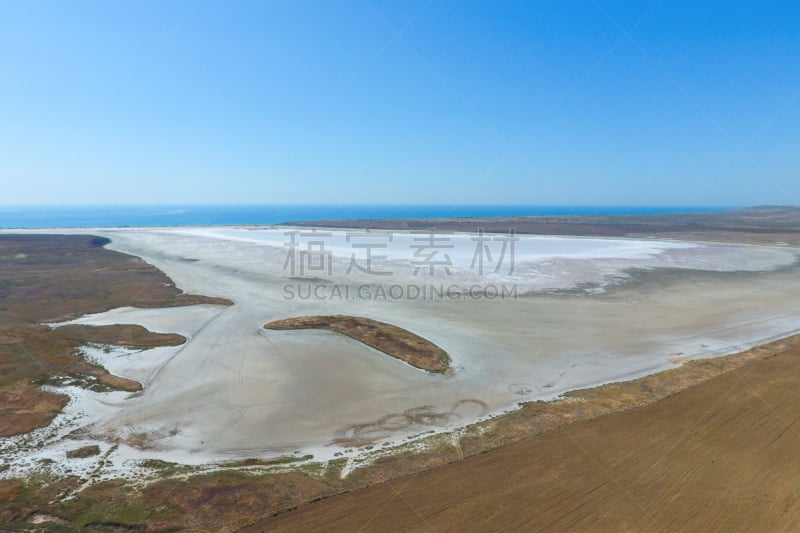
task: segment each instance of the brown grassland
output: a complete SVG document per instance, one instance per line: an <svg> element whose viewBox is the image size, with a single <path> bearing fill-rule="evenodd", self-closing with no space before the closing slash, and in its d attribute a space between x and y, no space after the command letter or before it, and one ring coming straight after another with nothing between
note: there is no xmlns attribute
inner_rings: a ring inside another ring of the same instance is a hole
<svg viewBox="0 0 800 533"><path fill-rule="evenodd" d="M434 373L445 374L450 372L450 358L446 352L429 341L400 327L366 318L342 315L331 315L329 316L303 316L273 321L264 325L265 329L280 330L320 329L334 332L354 339L390 356L401 360L415 367Z"/></svg>
<svg viewBox="0 0 800 533"><path fill-rule="evenodd" d="M43 323L62 321L123 306L159 307L200 303L231 303L223 300L182 294L163 273L138 258L103 249L108 240L91 236L23 235L0 235L0 400L0 437L24 433L48 424L66 402L66 397L41 390L37 385L61 377L112 389L136 391L141 388L137 382L111 375L104 369L79 357L77 350L82 344L95 343L145 347L180 344L186 340L179 336L156 334L138 326L114 326L100 327L74 326L52 329Z"/></svg>

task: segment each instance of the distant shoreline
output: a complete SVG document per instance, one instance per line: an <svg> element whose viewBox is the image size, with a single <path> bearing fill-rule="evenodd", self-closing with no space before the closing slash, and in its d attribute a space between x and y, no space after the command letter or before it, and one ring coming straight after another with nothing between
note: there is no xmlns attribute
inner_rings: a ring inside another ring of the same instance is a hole
<svg viewBox="0 0 800 533"><path fill-rule="evenodd" d="M532 235L643 239L647 238L783 246L800 246L800 207L764 206L729 210L639 214L507 216L420 218L358 218L299 220L264 223L238 223L232 222L125 225L110 225L27 227L2 227L2 208L0 208L0 233L11 233L17 231L77 231L173 228L211 228L228 227L247 228L282 227L311 227L332 230L366 229L373 230L457 232L515 233Z"/></svg>
<svg viewBox="0 0 800 533"><path fill-rule="evenodd" d="M291 224L295 221L318 222L329 220L398 220L466 218L529 217L642 216L724 212L735 208L731 207L631 206L579 206L469 205L463 206L429 205L262 205L255 206L0 206L0 229L104 228L141 227L252 226Z"/></svg>

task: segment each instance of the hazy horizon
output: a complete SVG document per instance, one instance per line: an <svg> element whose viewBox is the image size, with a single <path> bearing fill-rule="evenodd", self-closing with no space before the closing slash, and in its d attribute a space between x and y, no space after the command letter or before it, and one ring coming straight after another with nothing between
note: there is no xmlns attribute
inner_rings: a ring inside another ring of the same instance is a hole
<svg viewBox="0 0 800 533"><path fill-rule="evenodd" d="M0 203L0 208L26 208L49 207L77 208L86 207L96 208L131 207L270 207L275 206L298 207L313 207L317 206L330 207L349 206L384 207L510 207L574 208L624 208L628 207L647 208L672 208L693 210L706 208L721 209L735 209L761 207L797 207L792 204L762 204L756 205L704 204L682 205L649 203L626 204L601 203L593 204L540 204L518 203L460 203L456 204L440 203L399 203L377 202L346 203L334 202L303 203L289 202L238 203L210 203L20 203L16 204L6 203Z"/></svg>

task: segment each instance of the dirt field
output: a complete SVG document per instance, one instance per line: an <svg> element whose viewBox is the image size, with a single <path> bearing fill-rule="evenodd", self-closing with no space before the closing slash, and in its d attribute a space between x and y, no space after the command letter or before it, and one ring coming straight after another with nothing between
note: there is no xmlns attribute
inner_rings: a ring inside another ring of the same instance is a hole
<svg viewBox="0 0 800 533"><path fill-rule="evenodd" d="M270 322L263 328L276 330L321 329L331 331L352 338L388 355L394 357L421 369L434 373L445 374L450 370L450 359L446 352L431 342L397 326L365 318L340 315L331 316L312 316L292 318Z"/></svg>
<svg viewBox="0 0 800 533"><path fill-rule="evenodd" d="M651 405L576 423L455 463L318 502L257 524L250 531L347 531L383 529L415 531L590 530L679 531L797 531L800 527L800 456L800 396L796 377L800 372L800 348L796 344L790 350L724 374Z"/></svg>

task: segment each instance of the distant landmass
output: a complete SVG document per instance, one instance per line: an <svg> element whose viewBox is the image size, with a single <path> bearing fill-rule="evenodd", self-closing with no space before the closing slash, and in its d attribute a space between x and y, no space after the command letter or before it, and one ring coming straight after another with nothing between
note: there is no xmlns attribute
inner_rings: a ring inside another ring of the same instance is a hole
<svg viewBox="0 0 800 533"><path fill-rule="evenodd" d="M782 242L797 244L800 233L800 207L790 206L757 206L745 208L709 211L682 211L639 213L602 213L566 215L459 217L406 219L402 218L321 220L293 221L292 226L319 226L331 228L361 228L394 230L479 231L505 233L512 229L518 233L545 235L562 235L608 237L666 237L673 238L765 243L763 236L767 236Z"/></svg>
<svg viewBox="0 0 800 533"><path fill-rule="evenodd" d="M113 227L138 226L144 227L165 226L244 225L280 224L295 221L457 218L533 216L603 216L717 212L728 210L733 207L637 206L547 206L525 205L290 205L264 205L230 206L220 205L166 206L0 206L0 228Z"/></svg>

